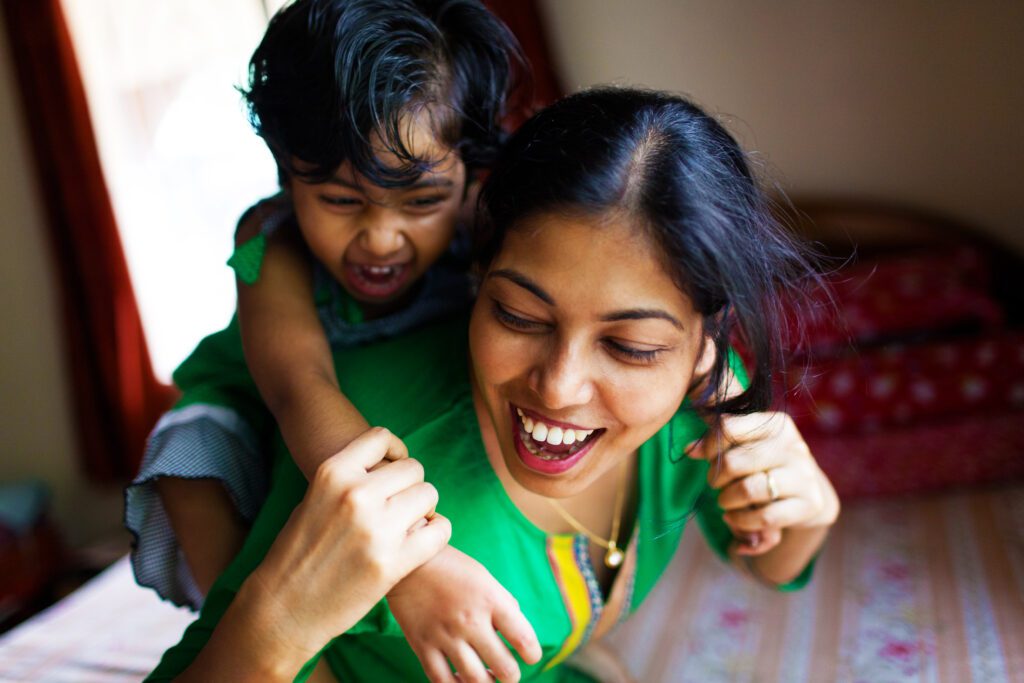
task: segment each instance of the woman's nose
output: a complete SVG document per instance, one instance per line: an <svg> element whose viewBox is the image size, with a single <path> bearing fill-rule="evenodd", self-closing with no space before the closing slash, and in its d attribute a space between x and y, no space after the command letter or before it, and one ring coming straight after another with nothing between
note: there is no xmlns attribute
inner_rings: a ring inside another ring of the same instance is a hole
<svg viewBox="0 0 1024 683"><path fill-rule="evenodd" d="M556 348L536 366L532 374L533 388L547 409L560 409L587 404L592 400L594 388L591 369L585 354L581 349L576 349L568 345L561 345Z"/></svg>

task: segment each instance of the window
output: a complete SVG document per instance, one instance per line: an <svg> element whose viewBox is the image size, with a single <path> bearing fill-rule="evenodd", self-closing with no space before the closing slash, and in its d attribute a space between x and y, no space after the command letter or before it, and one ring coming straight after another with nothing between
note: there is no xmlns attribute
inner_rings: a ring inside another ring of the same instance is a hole
<svg viewBox="0 0 1024 683"><path fill-rule="evenodd" d="M261 38L269 15L285 0L175 0L171 2L139 2L135 0L64 0L63 4L82 73L103 168L117 220L156 375L163 382L203 336L224 327L235 307L234 280L225 263L231 252L234 227L241 212L259 198L277 191L276 172L271 155L248 123L237 87L245 83L248 59Z"/></svg>

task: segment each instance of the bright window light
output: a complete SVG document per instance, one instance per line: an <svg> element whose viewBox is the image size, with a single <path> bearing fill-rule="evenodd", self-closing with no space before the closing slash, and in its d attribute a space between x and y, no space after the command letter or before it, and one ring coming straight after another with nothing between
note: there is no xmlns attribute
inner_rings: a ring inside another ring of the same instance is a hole
<svg viewBox="0 0 1024 683"><path fill-rule="evenodd" d="M140 2L136 0L64 0L63 4L81 70L104 171L156 375L164 382L204 335L224 327L235 307L234 279L225 263L232 250L234 228L241 212L258 199L277 191L276 174L271 154L249 126L237 87L245 83L248 60L263 34L268 16L284 1L234 0L175 0L171 2Z"/></svg>

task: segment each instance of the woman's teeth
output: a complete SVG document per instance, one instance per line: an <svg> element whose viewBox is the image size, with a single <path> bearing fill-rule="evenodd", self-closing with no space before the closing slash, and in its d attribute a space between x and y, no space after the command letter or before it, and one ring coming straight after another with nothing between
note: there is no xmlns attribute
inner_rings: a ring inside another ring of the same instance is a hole
<svg viewBox="0 0 1024 683"><path fill-rule="evenodd" d="M552 446L569 445L585 441L595 430L584 430L564 429L558 426L551 426L524 414L522 410L517 408L517 413L524 431L531 436L534 441L547 444Z"/></svg>

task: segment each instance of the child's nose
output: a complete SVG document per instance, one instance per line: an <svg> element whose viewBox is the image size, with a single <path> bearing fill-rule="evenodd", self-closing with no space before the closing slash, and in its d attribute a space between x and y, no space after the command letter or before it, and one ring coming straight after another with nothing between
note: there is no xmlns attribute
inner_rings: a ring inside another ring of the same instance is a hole
<svg viewBox="0 0 1024 683"><path fill-rule="evenodd" d="M387 225L376 225L364 230L361 236L362 245L365 250L376 257L385 258L399 251L404 244L405 239L402 231L393 226Z"/></svg>

